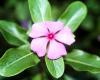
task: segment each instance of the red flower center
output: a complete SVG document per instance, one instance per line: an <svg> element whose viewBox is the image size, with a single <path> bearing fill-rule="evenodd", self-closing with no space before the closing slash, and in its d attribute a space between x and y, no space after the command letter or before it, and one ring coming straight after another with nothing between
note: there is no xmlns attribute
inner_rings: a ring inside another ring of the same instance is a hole
<svg viewBox="0 0 100 80"><path fill-rule="evenodd" d="M54 34L53 33L49 33L48 36L49 41L50 40L54 39Z"/></svg>

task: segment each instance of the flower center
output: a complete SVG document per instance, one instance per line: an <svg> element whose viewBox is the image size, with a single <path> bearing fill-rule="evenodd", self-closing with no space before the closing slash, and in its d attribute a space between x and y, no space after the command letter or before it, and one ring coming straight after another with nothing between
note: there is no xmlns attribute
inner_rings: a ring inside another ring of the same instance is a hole
<svg viewBox="0 0 100 80"><path fill-rule="evenodd" d="M53 33L49 33L48 36L49 41L50 40L54 39L54 34Z"/></svg>

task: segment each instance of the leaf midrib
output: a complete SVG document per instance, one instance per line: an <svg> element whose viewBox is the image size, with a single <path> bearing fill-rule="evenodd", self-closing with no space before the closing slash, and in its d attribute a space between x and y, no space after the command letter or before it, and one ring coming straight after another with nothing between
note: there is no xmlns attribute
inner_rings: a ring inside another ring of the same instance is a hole
<svg viewBox="0 0 100 80"><path fill-rule="evenodd" d="M96 68L100 69L100 68L99 68L95 66L93 66L91 65L80 61L74 60L70 58L69 60L69 58L65 59L69 62L80 63L78 64L86 65L90 67Z"/></svg>
<svg viewBox="0 0 100 80"><path fill-rule="evenodd" d="M12 65L21 60L31 55L32 54L34 53L30 53L26 55L25 55L22 57L14 61L8 65L3 68L3 72L4 71Z"/></svg>
<svg viewBox="0 0 100 80"><path fill-rule="evenodd" d="M72 20L77 16L75 15L74 15L70 18L71 19L66 22L67 23L66 26L70 24L72 22L70 21L74 21ZM75 14L79 14L82 10L80 10L82 9L78 10Z"/></svg>
<svg viewBox="0 0 100 80"><path fill-rule="evenodd" d="M12 35L12 33L8 31L4 30L11 35L24 43L25 43L25 40L22 40L20 37ZM2 34L2 31L1 32ZM22 37L22 36L21 35L21 37Z"/></svg>
<svg viewBox="0 0 100 80"><path fill-rule="evenodd" d="M41 16L43 21L44 21L43 15L41 10L39 4L38 4L37 5L39 9L40 13ZM37 0L36 1L37 4L38 2L37 1Z"/></svg>

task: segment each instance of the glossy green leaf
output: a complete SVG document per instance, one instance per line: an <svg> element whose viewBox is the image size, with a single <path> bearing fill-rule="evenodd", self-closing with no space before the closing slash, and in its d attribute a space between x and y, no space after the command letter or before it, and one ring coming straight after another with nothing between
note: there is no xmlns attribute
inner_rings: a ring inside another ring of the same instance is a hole
<svg viewBox="0 0 100 80"><path fill-rule="evenodd" d="M65 26L69 26L72 30L73 32L78 28L80 24L84 19L85 18L87 13L87 9L85 5L81 2L79 1L75 1L77 2L74 2L68 6L68 7L65 11L61 16L59 19L59 21L60 21L64 22Z"/></svg>
<svg viewBox="0 0 100 80"><path fill-rule="evenodd" d="M48 0L28 0L30 13L31 13L32 20L35 22L45 21L46 20L50 20L51 18L51 8L49 3Z"/></svg>
<svg viewBox="0 0 100 80"><path fill-rule="evenodd" d="M58 78L62 76L64 72L64 62L62 57L56 60L51 60L46 57L45 60L47 68L50 73L53 77Z"/></svg>
<svg viewBox="0 0 100 80"><path fill-rule="evenodd" d="M0 19L0 31L8 43L13 45L18 46L23 44L27 42L27 37L29 36L26 35L26 31L14 23L13 22L1 21Z"/></svg>
<svg viewBox="0 0 100 80"><path fill-rule="evenodd" d="M74 68L75 70L82 71L88 71L92 73L100 73L100 57L99 57L95 55L90 54L81 50L76 50L78 49L74 50L66 56L65 60L66 64L68 64Z"/></svg>
<svg viewBox="0 0 100 80"><path fill-rule="evenodd" d="M28 68L36 65L39 61L38 57L27 49L26 47L20 47L18 48L14 48L8 49L2 57L1 56L0 63L0 75L7 77L13 76L16 75L21 72Z"/></svg>

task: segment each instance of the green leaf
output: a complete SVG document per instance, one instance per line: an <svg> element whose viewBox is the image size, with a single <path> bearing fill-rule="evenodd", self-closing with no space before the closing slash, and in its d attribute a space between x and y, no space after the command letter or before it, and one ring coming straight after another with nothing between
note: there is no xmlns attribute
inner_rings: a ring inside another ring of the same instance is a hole
<svg viewBox="0 0 100 80"><path fill-rule="evenodd" d="M75 70L82 71L88 71L92 73L100 73L100 57L96 56L97 55L92 55L88 53L81 50L78 50L76 49L74 50L66 56L65 60L66 64L68 64L74 68Z"/></svg>
<svg viewBox="0 0 100 80"><path fill-rule="evenodd" d="M48 70L53 77L58 78L59 78L63 75L64 71L64 62L62 57L56 60L51 60L46 57L45 59L46 65L48 69Z"/></svg>
<svg viewBox="0 0 100 80"><path fill-rule="evenodd" d="M38 73L39 74L34 75L32 79L33 80L44 80L42 74Z"/></svg>
<svg viewBox="0 0 100 80"><path fill-rule="evenodd" d="M28 68L36 65L39 61L38 57L34 54L27 49L29 48L24 47L20 47L18 48L14 48L8 49L0 60L0 75L7 77L13 76L18 74Z"/></svg>
<svg viewBox="0 0 100 80"><path fill-rule="evenodd" d="M87 13L87 9L85 5L81 2L79 1L75 1L77 2L74 2L68 6L68 7L65 11L61 16L59 19L59 21L60 21L64 22L65 26L69 26L72 30L73 32L78 28L80 24L84 19L85 18Z"/></svg>
<svg viewBox="0 0 100 80"><path fill-rule="evenodd" d="M75 79L68 75L64 75L63 79L64 77L64 80L75 80Z"/></svg>
<svg viewBox="0 0 100 80"><path fill-rule="evenodd" d="M27 37L28 37L25 30L20 27L14 23L12 22L4 21L0 20L0 31L8 43L16 46L19 46L27 42Z"/></svg>
<svg viewBox="0 0 100 80"><path fill-rule="evenodd" d="M27 2L21 2L19 0L15 6L15 8L16 18L20 20L20 21L24 21L28 19L29 15L29 11L28 4Z"/></svg>
<svg viewBox="0 0 100 80"><path fill-rule="evenodd" d="M32 19L34 22L38 22L42 21L51 20L51 8L49 3L48 0L28 0L29 6L30 11Z"/></svg>

